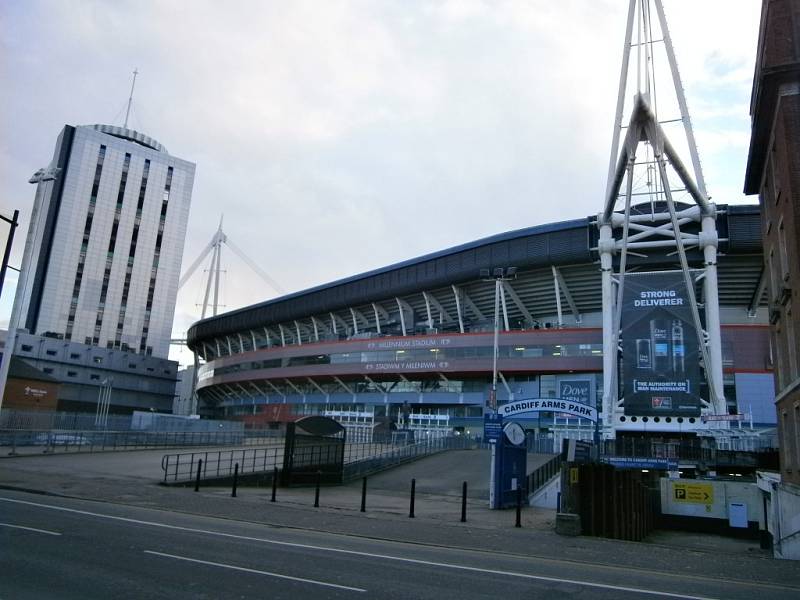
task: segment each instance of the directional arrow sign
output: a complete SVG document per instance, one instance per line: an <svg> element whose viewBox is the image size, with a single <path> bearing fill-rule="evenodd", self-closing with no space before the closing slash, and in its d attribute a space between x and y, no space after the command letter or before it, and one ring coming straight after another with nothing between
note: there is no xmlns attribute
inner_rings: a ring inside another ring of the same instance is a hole
<svg viewBox="0 0 800 600"><path fill-rule="evenodd" d="M674 502L710 505L714 503L713 484L709 483L692 483L672 482L673 493L672 497Z"/></svg>

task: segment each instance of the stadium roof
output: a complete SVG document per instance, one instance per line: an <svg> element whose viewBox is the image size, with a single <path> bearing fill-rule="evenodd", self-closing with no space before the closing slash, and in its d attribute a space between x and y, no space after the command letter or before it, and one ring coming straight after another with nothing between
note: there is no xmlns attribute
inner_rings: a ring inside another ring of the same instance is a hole
<svg viewBox="0 0 800 600"><path fill-rule="evenodd" d="M521 305L532 315L551 315L555 313L556 300L553 291L553 266L557 269L567 292L561 291L565 303L574 306L573 312L600 311L598 256L592 249L596 246L598 231L593 218L588 217L510 231L443 250L208 318L193 324L188 333L189 346L201 340L322 315L341 310L402 298L415 310L424 310L423 290L427 292L441 304L446 315L456 302L449 300L451 285L469 287L475 315L492 314L493 286L481 285L480 270L512 266L518 268L519 280L512 285ZM758 205L720 206L717 222L720 241L720 304L748 306L760 283L762 260L760 212ZM666 261L649 259L640 264L663 269ZM525 311L510 307L515 319L525 316ZM699 253L694 253L695 260L699 260Z"/></svg>

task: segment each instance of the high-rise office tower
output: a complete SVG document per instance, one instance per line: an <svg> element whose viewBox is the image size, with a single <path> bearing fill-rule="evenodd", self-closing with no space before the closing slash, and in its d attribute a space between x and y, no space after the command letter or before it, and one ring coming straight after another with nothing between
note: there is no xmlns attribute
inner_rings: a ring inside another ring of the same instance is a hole
<svg viewBox="0 0 800 600"><path fill-rule="evenodd" d="M20 326L31 333L106 348L167 358L195 170L194 164L171 155L157 141L130 129L106 125L65 126L58 138L51 166L32 180L38 183L26 248L27 275L17 293Z"/></svg>

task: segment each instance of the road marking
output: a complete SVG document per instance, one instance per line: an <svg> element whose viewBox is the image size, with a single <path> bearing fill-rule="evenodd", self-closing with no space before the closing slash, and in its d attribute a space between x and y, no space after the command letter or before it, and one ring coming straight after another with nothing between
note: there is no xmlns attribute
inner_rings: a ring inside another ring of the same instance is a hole
<svg viewBox="0 0 800 600"><path fill-rule="evenodd" d="M352 587L309 579L301 578L270 572L203 560L177 555L170 554L147 550L143 551L148 554L180 560L239 571L270 576L272 577L329 587L351 591L362 592L366 592L366 589Z"/></svg>
<svg viewBox="0 0 800 600"><path fill-rule="evenodd" d="M0 526L11 528L20 529L31 531L44 534L56 536L61 536L61 533L29 527L16 525L5 523L0 523Z"/></svg>
<svg viewBox="0 0 800 600"><path fill-rule="evenodd" d="M441 563L424 560L313 545L273 540L262 538L180 526L111 515L58 506L0 497L1 501L40 507L60 511L162 528L258 542L276 545L351 555L453 569L556 583L565 583L587 587L630 592L662 597L679 598L690 600L718 600L710 597L690 595L583 581L561 578L533 575L518 572L489 569L446 563Z"/></svg>

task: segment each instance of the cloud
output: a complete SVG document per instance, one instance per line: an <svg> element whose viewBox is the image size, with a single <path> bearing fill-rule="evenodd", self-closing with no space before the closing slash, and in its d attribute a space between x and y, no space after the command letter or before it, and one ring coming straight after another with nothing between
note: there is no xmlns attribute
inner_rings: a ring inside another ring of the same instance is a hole
<svg viewBox="0 0 800 600"><path fill-rule="evenodd" d="M616 0L448 1L237 2L235 9L212 0L163 2L130 0L115 2L9 2L0 4L0 106L0 190L9 210L19 206L27 219L34 193L26 178L50 159L57 133L65 123L122 122L133 67L140 69L131 123L181 157L198 163L184 262L188 266L212 236L223 212L225 231L235 243L290 292L507 230L594 214L600 210L607 169L627 4ZM664 2L711 189L737 189L742 176L714 165L740 164L746 152L747 120L736 116L747 107L760 2ZM227 252L225 302L229 309L268 298L273 292L256 281L245 264ZM203 285L198 274L182 291L176 316L176 336L192 322Z"/></svg>

